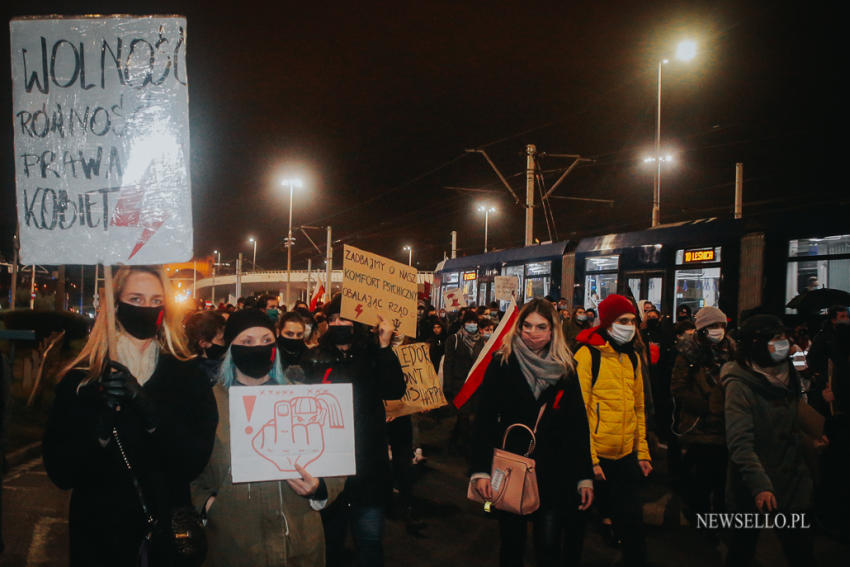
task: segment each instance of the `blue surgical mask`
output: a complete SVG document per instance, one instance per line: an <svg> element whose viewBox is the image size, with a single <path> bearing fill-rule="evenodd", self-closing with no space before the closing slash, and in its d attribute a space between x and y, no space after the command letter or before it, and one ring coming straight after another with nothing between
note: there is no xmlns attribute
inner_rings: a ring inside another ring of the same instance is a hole
<svg viewBox="0 0 850 567"><path fill-rule="evenodd" d="M266 314L271 320L276 322L279 316L279 310L276 308L271 308L266 310Z"/></svg>
<svg viewBox="0 0 850 567"><path fill-rule="evenodd" d="M478 330L478 325L473 323L474 324L466 324L465 323L464 328L468 333L473 334L477 332Z"/></svg>
<svg viewBox="0 0 850 567"><path fill-rule="evenodd" d="M482 333L482 337L486 340L487 340L491 337L492 333Z"/></svg>
<svg viewBox="0 0 850 567"><path fill-rule="evenodd" d="M774 362L779 362L787 358L790 348L790 342L786 339L781 339L779 340L774 340L769 343L773 345L774 351L769 353L771 357Z"/></svg>
<svg viewBox="0 0 850 567"><path fill-rule="evenodd" d="M578 314L574 317L579 321L586 321L588 318L586 314Z"/></svg>

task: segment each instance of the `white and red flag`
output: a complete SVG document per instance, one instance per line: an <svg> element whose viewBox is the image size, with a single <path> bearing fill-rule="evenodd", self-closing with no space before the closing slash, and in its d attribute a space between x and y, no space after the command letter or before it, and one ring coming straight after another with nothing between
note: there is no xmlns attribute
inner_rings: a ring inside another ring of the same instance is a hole
<svg viewBox="0 0 850 567"><path fill-rule="evenodd" d="M323 297L325 293L325 289L323 284L319 281L316 289L311 299L309 304L309 308L310 312L315 312L317 305L318 301Z"/></svg>
<svg viewBox="0 0 850 567"><path fill-rule="evenodd" d="M466 403L478 389L482 382L487 369L492 359L492 355L502 346L504 337L515 324L519 313L514 297L508 307L498 326L482 349L478 357L472 366L460 391L452 402L458 409Z"/></svg>

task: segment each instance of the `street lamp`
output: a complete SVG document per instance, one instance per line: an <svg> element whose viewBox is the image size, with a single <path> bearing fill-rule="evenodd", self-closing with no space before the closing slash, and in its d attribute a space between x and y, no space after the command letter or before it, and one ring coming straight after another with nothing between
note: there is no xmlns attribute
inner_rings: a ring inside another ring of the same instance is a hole
<svg viewBox="0 0 850 567"><path fill-rule="evenodd" d="M662 83L662 71L663 65L669 62L668 59L661 58L658 63L657 95L656 137L655 138L655 153L656 171L654 183L652 215L652 227L657 226L660 222L660 198L661 176L661 164L664 160L661 155L660 149L661 127L661 105ZM683 61L688 61L692 59L696 56L696 43L692 41L683 41L678 44L676 51L676 58Z"/></svg>
<svg viewBox="0 0 850 567"><path fill-rule="evenodd" d="M253 261L252 263L253 267L253 271L256 272L256 260L257 244L257 240L253 237L249 237L249 238L248 242L253 244Z"/></svg>
<svg viewBox="0 0 850 567"><path fill-rule="evenodd" d="M286 296L285 301L288 309L290 305L291 268L291 252L293 244L292 229L293 201L294 188L302 188L302 183L301 179L295 178L281 180L281 185L289 188L289 214L288 233L286 241L287 253L287 275Z"/></svg>
<svg viewBox="0 0 850 567"><path fill-rule="evenodd" d="M496 209L494 207L487 205L481 205L477 208L479 212L484 212L485 216L485 224L484 247L484 253L487 253L488 245L488 229L489 213L495 213Z"/></svg>
<svg viewBox="0 0 850 567"><path fill-rule="evenodd" d="M403 246L403 250L408 251L409 259L408 257L408 262L409 266L412 266L412 247L408 245Z"/></svg>

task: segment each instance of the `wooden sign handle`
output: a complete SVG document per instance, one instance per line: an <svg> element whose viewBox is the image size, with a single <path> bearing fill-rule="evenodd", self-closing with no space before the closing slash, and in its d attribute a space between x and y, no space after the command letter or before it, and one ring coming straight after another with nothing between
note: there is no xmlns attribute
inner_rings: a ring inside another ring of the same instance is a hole
<svg viewBox="0 0 850 567"><path fill-rule="evenodd" d="M116 324L115 307L112 272L111 265L104 264L104 295L105 302L104 307L106 316L107 326L108 355L110 360L117 360L117 339Z"/></svg>

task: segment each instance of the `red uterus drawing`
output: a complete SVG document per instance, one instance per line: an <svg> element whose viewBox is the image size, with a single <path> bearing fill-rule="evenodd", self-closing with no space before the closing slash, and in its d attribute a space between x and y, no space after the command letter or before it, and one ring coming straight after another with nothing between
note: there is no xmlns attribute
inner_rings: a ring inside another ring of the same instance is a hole
<svg viewBox="0 0 850 567"><path fill-rule="evenodd" d="M256 453L276 466L278 470L287 472L295 470L296 463L304 467L320 458L325 449L325 439L324 428L339 429L344 427L342 411L340 404L336 397L330 394L320 394L315 396L293 398L276 402L274 406L274 415L259 431L252 439L252 448Z"/></svg>

